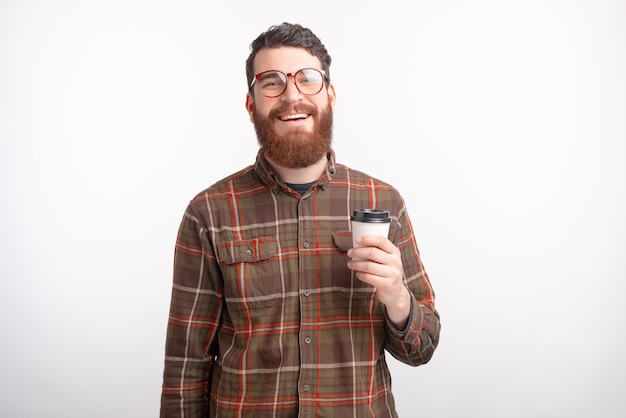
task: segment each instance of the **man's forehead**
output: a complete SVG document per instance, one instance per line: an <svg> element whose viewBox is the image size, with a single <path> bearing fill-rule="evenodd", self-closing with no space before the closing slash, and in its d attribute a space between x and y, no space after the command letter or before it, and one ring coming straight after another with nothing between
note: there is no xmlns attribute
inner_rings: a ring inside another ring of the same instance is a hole
<svg viewBox="0 0 626 418"><path fill-rule="evenodd" d="M271 70L279 70L289 72L295 71L307 67L321 69L321 61L307 49L300 47L282 46L274 48L264 48L260 49L255 57L253 66L256 73Z"/></svg>

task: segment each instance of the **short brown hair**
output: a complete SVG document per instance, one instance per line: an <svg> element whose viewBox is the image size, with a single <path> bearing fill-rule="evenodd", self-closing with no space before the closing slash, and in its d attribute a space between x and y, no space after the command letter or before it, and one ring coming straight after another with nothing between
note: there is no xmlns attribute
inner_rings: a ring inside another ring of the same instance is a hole
<svg viewBox="0 0 626 418"><path fill-rule="evenodd" d="M283 24L271 26L266 32L259 35L250 45L250 54L246 61L246 72L248 87L249 88L255 75L253 68L254 60L259 50L263 48L277 48L283 46L299 47L307 50L319 59L322 65L328 83L330 83L330 71L331 57L319 38L309 29L298 24L282 23Z"/></svg>

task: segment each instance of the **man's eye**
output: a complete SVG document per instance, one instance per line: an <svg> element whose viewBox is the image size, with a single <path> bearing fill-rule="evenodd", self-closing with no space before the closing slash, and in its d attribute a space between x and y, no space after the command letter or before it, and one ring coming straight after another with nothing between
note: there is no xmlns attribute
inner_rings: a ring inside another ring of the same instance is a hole
<svg viewBox="0 0 626 418"><path fill-rule="evenodd" d="M270 88L279 86L283 86L284 84L283 80L280 77L276 76L267 76L269 77L264 77L260 79L260 84L262 88Z"/></svg>
<svg viewBox="0 0 626 418"><path fill-rule="evenodd" d="M316 73L306 73L308 74L303 74L297 79L298 83L303 84L317 84L321 83L321 79L319 75Z"/></svg>

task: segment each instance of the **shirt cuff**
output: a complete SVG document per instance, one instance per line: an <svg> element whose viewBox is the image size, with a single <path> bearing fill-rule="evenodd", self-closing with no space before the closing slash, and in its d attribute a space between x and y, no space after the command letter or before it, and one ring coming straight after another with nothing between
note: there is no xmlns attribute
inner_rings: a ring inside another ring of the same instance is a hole
<svg viewBox="0 0 626 418"><path fill-rule="evenodd" d="M413 316L413 298L411 298L411 301L409 314L408 318L407 323L403 330L398 329L389 319L388 315L387 317L387 321L390 325L396 332L402 336L406 335L408 331L410 328Z"/></svg>

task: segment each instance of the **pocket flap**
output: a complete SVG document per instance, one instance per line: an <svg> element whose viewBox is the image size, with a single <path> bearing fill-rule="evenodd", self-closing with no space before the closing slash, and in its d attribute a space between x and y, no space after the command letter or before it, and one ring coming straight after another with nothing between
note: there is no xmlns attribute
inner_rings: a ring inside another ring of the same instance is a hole
<svg viewBox="0 0 626 418"><path fill-rule="evenodd" d="M344 251L348 250L353 247L352 236L352 231L338 231L332 233L332 235L335 246Z"/></svg>
<svg viewBox="0 0 626 418"><path fill-rule="evenodd" d="M262 237L249 240L240 240L224 242L217 245L217 253L219 262L229 264L241 262L256 262L269 259L276 254L277 248L276 237Z"/></svg>

